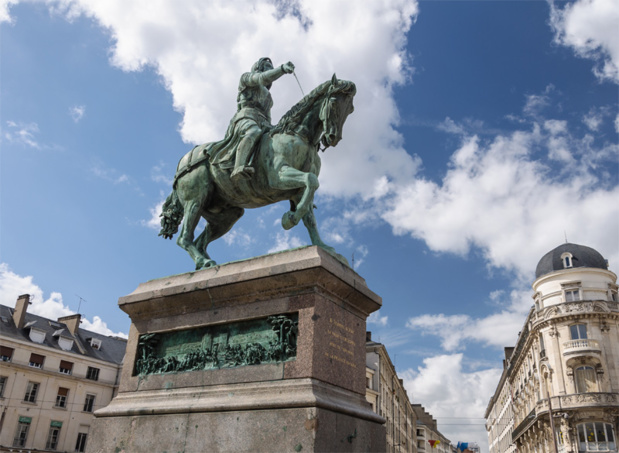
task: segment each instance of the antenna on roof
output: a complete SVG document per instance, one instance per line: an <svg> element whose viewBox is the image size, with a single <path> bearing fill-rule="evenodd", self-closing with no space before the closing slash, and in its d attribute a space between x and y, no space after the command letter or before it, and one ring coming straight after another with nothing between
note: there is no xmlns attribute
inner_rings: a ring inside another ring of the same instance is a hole
<svg viewBox="0 0 619 453"><path fill-rule="evenodd" d="M564 230L565 243L568 243L568 239L567 237L566 230Z"/></svg>
<svg viewBox="0 0 619 453"><path fill-rule="evenodd" d="M355 266L354 253L354 252L353 250L352 257L352 268L354 271Z"/></svg>
<svg viewBox="0 0 619 453"><path fill-rule="evenodd" d="M82 301L83 302L87 302L87 300L86 300L80 296L76 294L75 294L79 299L79 301L77 313L79 314Z"/></svg>

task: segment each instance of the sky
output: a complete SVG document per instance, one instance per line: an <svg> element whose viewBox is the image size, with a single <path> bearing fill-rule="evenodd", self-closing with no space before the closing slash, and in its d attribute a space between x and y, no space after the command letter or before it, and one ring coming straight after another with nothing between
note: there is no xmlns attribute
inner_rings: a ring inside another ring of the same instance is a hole
<svg viewBox="0 0 619 453"><path fill-rule="evenodd" d="M13 307L18 294L33 294L32 312L52 318L79 312L85 317L82 327L109 334L126 335L131 321L117 306L118 298L132 292L143 281L194 270L190 257L173 242L159 238L159 208L170 191L176 163L193 145L221 139L236 108L237 80L260 57L269 56L276 65L292 60L300 85L306 93L335 74L356 84L355 112L347 119L341 143L321 154L322 164L316 214L323 239L348 259L372 290L383 298L383 308L367 322L374 339L385 344L412 401L423 405L438 420L439 430L453 442L476 442L487 452L483 415L501 373L504 346L513 345L530 309L535 266L544 253L567 241L593 247L609 260L611 270L619 270L619 32L619 3L613 0L539 1L289 0L187 1L119 0L0 1L0 303ZM279 221L288 207L284 203L248 211L229 233L209 246L210 255L220 264L310 244L303 225L284 232ZM295 78L286 75L272 85L274 123L303 96Z"/></svg>

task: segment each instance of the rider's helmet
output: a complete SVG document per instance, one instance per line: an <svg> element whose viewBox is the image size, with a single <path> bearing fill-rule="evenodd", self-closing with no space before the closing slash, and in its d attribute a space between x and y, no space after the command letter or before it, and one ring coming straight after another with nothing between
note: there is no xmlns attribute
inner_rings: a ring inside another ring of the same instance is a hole
<svg viewBox="0 0 619 453"><path fill-rule="evenodd" d="M258 60L252 67L252 72L264 72L265 70L265 65L267 62L270 63L271 67L273 67L273 64L270 58L266 57L263 57Z"/></svg>

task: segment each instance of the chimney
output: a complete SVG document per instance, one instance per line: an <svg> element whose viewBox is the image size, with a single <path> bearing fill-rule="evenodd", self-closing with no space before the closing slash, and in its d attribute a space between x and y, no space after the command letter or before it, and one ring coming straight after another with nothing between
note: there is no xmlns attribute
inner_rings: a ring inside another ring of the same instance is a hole
<svg viewBox="0 0 619 453"><path fill-rule="evenodd" d="M81 321L81 314L77 314L68 316L58 318L58 322L65 324L71 333L71 334L76 335Z"/></svg>
<svg viewBox="0 0 619 453"><path fill-rule="evenodd" d="M370 331L366 331L366 342L372 341L372 332Z"/></svg>
<svg viewBox="0 0 619 453"><path fill-rule="evenodd" d="M23 294L25 295L20 295L17 299L14 312L13 313L13 319L16 326L19 329L23 328L25 323L25 317L27 312L27 308L30 303L30 294Z"/></svg>

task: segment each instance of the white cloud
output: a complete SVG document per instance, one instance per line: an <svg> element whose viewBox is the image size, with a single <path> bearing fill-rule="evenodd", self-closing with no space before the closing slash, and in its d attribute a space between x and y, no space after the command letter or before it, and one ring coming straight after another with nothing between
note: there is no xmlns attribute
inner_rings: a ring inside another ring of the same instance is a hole
<svg viewBox="0 0 619 453"><path fill-rule="evenodd" d="M167 187L171 187L173 183L173 177L170 177L174 170L169 169L164 162L159 162L159 164L155 165L151 168L151 179L155 182L160 183Z"/></svg>
<svg viewBox="0 0 619 453"><path fill-rule="evenodd" d="M367 319L367 324L370 325L375 325L383 327L387 326L388 322L388 316L380 316L379 310L371 314L370 315Z"/></svg>
<svg viewBox="0 0 619 453"><path fill-rule="evenodd" d="M5 22L12 23L12 19L10 15L10 9L11 5L13 5L19 2L19 0L0 0L0 23Z"/></svg>
<svg viewBox="0 0 619 453"><path fill-rule="evenodd" d="M355 101L359 107L344 127L344 139L338 147L323 154L324 163L321 178L321 192L340 196L371 195L377 181L386 175L390 180L405 181L416 173L419 162L402 148L403 138L395 129L399 116L392 89L394 85L404 83L412 73L410 57L406 53L406 35L418 13L418 3L413 0L389 0L378 2L341 1L336 4L328 0L300 0L293 3L264 0L249 0L234 2L206 2L194 0L181 3L113 0L95 2L84 0L47 1L49 8L72 19L81 14L94 18L112 37L111 62L126 71L137 71L149 65L160 74L173 97L174 107L184 115L179 131L186 142L198 143L221 139L236 108L236 92L239 78L260 56L269 55L276 65L291 60L296 64L297 74L306 92L337 73L340 78L354 81L359 89ZM293 76L285 76L274 84L272 91L275 102L273 117L275 121L302 96Z"/></svg>
<svg viewBox="0 0 619 453"><path fill-rule="evenodd" d="M41 288L33 282L33 276L21 276L13 272L6 263L0 263L0 304L14 308L18 296L28 293L31 297L31 304L28 308L28 312L53 320L76 313L65 305L61 294L53 291L47 299L44 294ZM83 317L81 328L99 333L105 335L112 335L127 338L127 334L120 332L114 332L108 328L106 323L98 316L94 316L93 322Z"/></svg>
<svg viewBox="0 0 619 453"><path fill-rule="evenodd" d="M93 174L99 178L104 180L110 182L115 185L128 183L132 183L130 179L126 174L120 174L116 169L107 167L101 162L97 161L92 165L90 169Z"/></svg>
<svg viewBox="0 0 619 453"><path fill-rule="evenodd" d="M83 117L85 113L85 106L81 105L78 105L70 107L69 111L70 115L75 123L78 123Z"/></svg>
<svg viewBox="0 0 619 453"><path fill-rule="evenodd" d="M254 242L251 236L245 232L242 228L237 228L232 230L223 236L223 240L230 246L234 245L240 247L246 247L250 245Z"/></svg>
<svg viewBox="0 0 619 453"><path fill-rule="evenodd" d="M589 113L583 116L583 123L592 131L598 131L600 127L603 122L603 119L601 115L591 110Z"/></svg>
<svg viewBox="0 0 619 453"><path fill-rule="evenodd" d="M461 146L452 156L449 169L440 184L420 177L407 184L391 184L391 196L386 199L382 216L393 228L395 234L406 234L424 240L432 251L465 254L473 247L480 248L490 266L515 271L522 280L529 282L537 261L547 251L561 242L565 229L573 242L581 242L595 248L614 262L619 262L619 245L616 232L619 227L619 186L608 187L611 183L604 180L604 171L599 175L593 171L599 163L616 160L617 144L596 148L588 137L578 138L567 132L556 135L561 127L560 123L553 123L549 132L536 124L529 130L515 132L506 136L500 135L489 141L485 141L476 136L463 137ZM553 166L539 159L539 153L545 153L546 158L554 161Z"/></svg>
<svg viewBox="0 0 619 453"><path fill-rule="evenodd" d="M563 9L555 5L554 1L550 0L551 8L551 23L555 32L555 42L573 48L577 55L595 60L594 74L602 80L609 80L619 83L619 33L617 33L617 25L619 21L619 3L615 0L578 0L572 3L566 3Z"/></svg>
<svg viewBox="0 0 619 453"><path fill-rule="evenodd" d="M442 314L431 315L426 314L410 318L406 324L407 328L426 335L433 335L441 338L441 345L444 350L450 352L464 350L469 343L474 342L481 343L485 346L491 346L499 348L515 344L517 334L521 329L532 302L530 291L526 290L512 290L507 300L499 302L505 295L501 293L494 292L488 296L493 303L504 307L500 312L494 313L482 318L474 318L465 314L448 315Z"/></svg>
<svg viewBox="0 0 619 453"><path fill-rule="evenodd" d="M154 230L160 230L161 226L161 219L160 215L162 211L162 207L165 201L165 198L163 198L153 207L149 208L150 218L142 221L142 225Z"/></svg>
<svg viewBox="0 0 619 453"><path fill-rule="evenodd" d="M492 392L498 383L502 370L496 368L474 371L466 371L462 353L452 355L442 355L424 359L424 365L416 370L409 369L399 373L403 380L409 396L414 402L422 404L425 408L438 422L438 430L454 443L460 441L477 442L480 446L482 451L488 451L487 436L483 419L485 410Z"/></svg>
<svg viewBox="0 0 619 453"><path fill-rule="evenodd" d="M302 241L296 236L289 231L284 230L277 233L275 243L266 253L273 253L300 247L307 244Z"/></svg>
<svg viewBox="0 0 619 453"><path fill-rule="evenodd" d="M31 123L17 123L13 121L7 121L3 136L8 142L17 144L36 149L41 149L42 147L35 136L39 133L39 128L37 124L33 122Z"/></svg>
<svg viewBox="0 0 619 453"><path fill-rule="evenodd" d="M541 115L542 111L547 108L550 104L550 94L554 92L555 88L553 84L549 84L545 89L542 94L531 94L526 96L526 101L525 105L523 109L523 113L528 116L535 118Z"/></svg>

